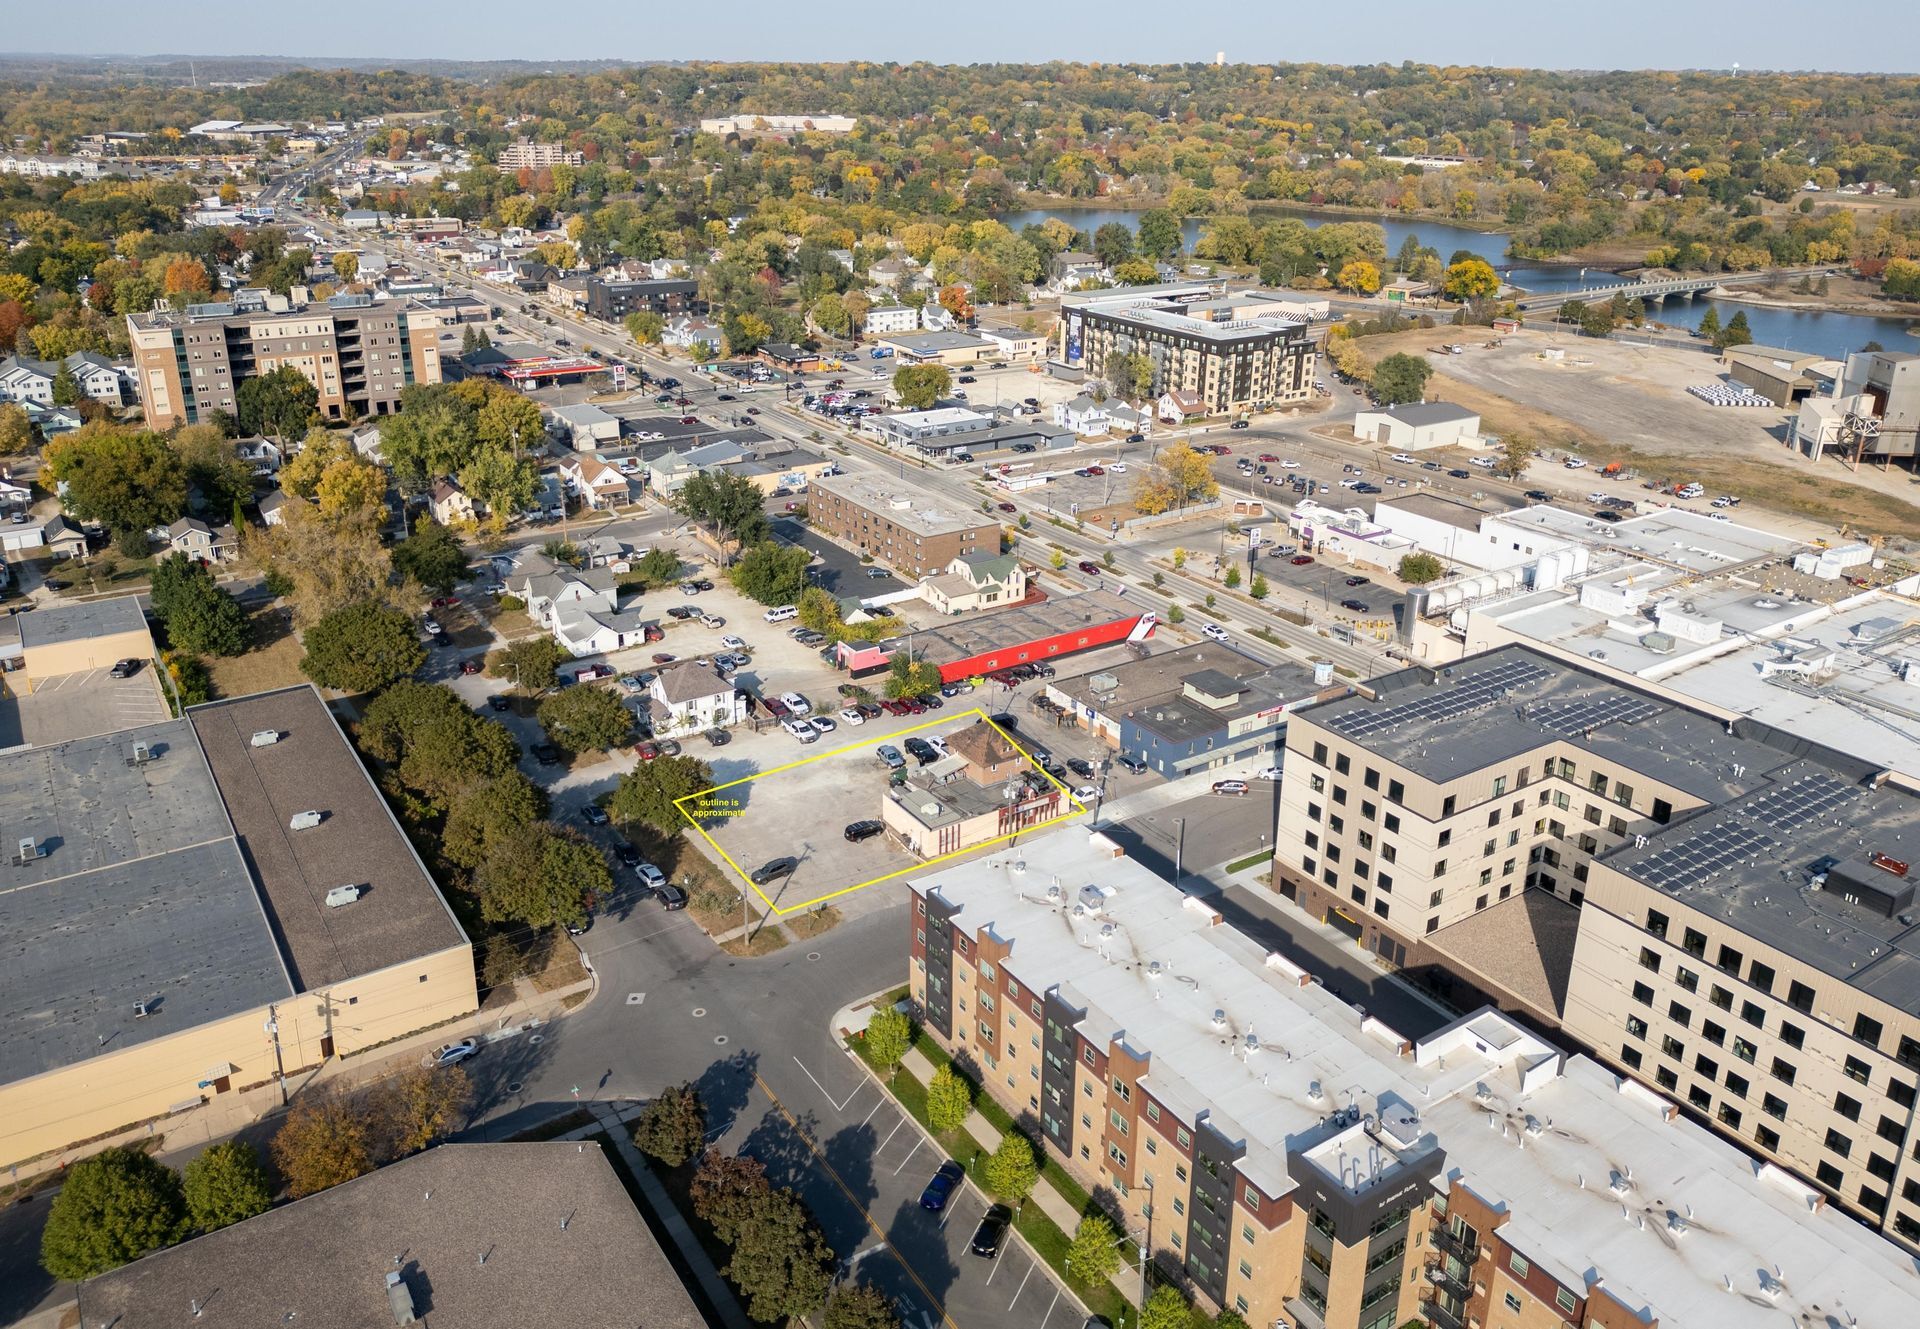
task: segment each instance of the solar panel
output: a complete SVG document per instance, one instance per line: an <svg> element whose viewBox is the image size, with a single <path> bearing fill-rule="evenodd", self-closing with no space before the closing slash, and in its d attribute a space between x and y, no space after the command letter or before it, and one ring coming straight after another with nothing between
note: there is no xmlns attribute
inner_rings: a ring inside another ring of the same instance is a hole
<svg viewBox="0 0 1920 1329"><path fill-rule="evenodd" d="M1776 847L1778 842L1763 830L1730 819L1705 826L1684 842L1672 845L1646 858L1633 871L1650 884L1662 889L1682 888L1698 885L1720 871Z"/></svg>
<svg viewBox="0 0 1920 1329"><path fill-rule="evenodd" d="M1756 820L1782 830L1792 830L1818 820L1837 810L1858 797L1859 789L1828 776L1815 774L1803 777L1778 790L1771 791L1751 801L1743 811Z"/></svg>
<svg viewBox="0 0 1920 1329"><path fill-rule="evenodd" d="M1456 678L1442 691L1394 706L1351 710L1330 720L1328 727L1350 738L1362 738L1391 729L1410 720L1449 720L1496 702L1512 689L1549 678L1548 670L1526 662L1508 661L1462 678Z"/></svg>
<svg viewBox="0 0 1920 1329"><path fill-rule="evenodd" d="M1624 692L1609 692L1597 697L1541 706L1529 710L1528 717L1553 732L1568 736L1585 732L1612 723L1632 724L1661 714L1665 708L1661 703Z"/></svg>

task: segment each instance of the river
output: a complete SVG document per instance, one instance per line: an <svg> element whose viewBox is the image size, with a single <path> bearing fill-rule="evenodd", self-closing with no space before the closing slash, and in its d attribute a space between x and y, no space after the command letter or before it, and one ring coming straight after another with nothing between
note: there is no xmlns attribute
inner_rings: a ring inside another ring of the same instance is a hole
<svg viewBox="0 0 1920 1329"><path fill-rule="evenodd" d="M1755 343L1840 358L1875 340L1888 349L1920 352L1920 339L1906 333L1907 319L1834 312L1779 309L1733 301L1699 298L1669 301L1665 307L1649 310L1651 318L1691 329L1711 307L1724 325L1737 312L1745 312ZM1423 245L1436 249L1444 261L1464 249L1490 262L1507 281L1532 293L1565 292L1571 297L1584 288L1610 284L1619 280L1608 270L1558 266L1533 266L1506 257L1507 233L1474 230L1435 221L1287 209L1255 211L1255 223L1284 216L1298 217L1312 228L1330 222L1373 221L1384 229L1390 258L1411 235ZM1014 212L1001 219L1014 230L1055 217L1091 235L1099 226L1116 221L1134 228L1139 210L1062 207ZM1183 242L1189 251L1198 241L1205 219L1188 217L1182 224Z"/></svg>

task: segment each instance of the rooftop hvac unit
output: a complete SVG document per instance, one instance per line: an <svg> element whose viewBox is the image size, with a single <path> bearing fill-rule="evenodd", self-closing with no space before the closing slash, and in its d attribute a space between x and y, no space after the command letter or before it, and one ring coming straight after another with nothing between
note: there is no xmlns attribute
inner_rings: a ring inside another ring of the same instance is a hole
<svg viewBox="0 0 1920 1329"><path fill-rule="evenodd" d="M254 732L251 736L250 745L257 748L274 745L280 740L280 732L276 729L267 729Z"/></svg>
<svg viewBox="0 0 1920 1329"><path fill-rule="evenodd" d="M14 860L15 864L24 864L38 859L43 856L36 840L32 837L21 837L17 843L17 850Z"/></svg>
<svg viewBox="0 0 1920 1329"><path fill-rule="evenodd" d="M359 885L347 884L330 889L324 899L325 905L329 907L341 907L356 902L363 890Z"/></svg>
<svg viewBox="0 0 1920 1329"><path fill-rule="evenodd" d="M323 819L323 812L316 810L307 810L295 814L290 820L290 829L296 831L317 827Z"/></svg>
<svg viewBox="0 0 1920 1329"><path fill-rule="evenodd" d="M145 1000L139 1000L134 1003L134 1015L136 1019L143 1019L147 1017L149 1013L149 1003Z"/></svg>
<svg viewBox="0 0 1920 1329"><path fill-rule="evenodd" d="M385 1283L390 1309L396 1326L416 1323L416 1310L412 1294L402 1274L396 1270L386 1274Z"/></svg>
<svg viewBox="0 0 1920 1329"><path fill-rule="evenodd" d="M154 760L154 755L150 744L145 741L138 741L133 744L127 763L132 766L142 766Z"/></svg>

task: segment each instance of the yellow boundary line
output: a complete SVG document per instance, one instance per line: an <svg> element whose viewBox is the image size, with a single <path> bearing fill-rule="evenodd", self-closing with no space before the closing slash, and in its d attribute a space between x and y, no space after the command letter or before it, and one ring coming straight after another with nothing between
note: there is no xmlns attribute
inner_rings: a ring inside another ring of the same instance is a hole
<svg viewBox="0 0 1920 1329"><path fill-rule="evenodd" d="M775 916L782 917L989 847L1086 814L1090 810L1063 784L1041 767L1010 733L994 722L985 710L976 706L952 716L946 716L893 732L876 740L875 747L925 729L951 724L955 720L973 714L1004 738L1027 763L1060 791L1075 810L1022 829L849 886L785 907L776 905L684 805L725 790L868 747L865 742L849 744L721 784L675 800L675 808Z"/></svg>

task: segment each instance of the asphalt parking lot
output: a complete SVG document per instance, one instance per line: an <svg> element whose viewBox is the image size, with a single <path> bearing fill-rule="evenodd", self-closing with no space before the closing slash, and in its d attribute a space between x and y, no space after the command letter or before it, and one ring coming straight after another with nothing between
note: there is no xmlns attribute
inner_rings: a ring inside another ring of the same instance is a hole
<svg viewBox="0 0 1920 1329"><path fill-rule="evenodd" d="M798 521L784 516L775 516L771 522L775 535L788 543L801 545L816 555L818 561L809 571L810 581L837 596L873 596L906 589L909 584L889 572L880 577L868 576L878 565L862 563L856 554L845 547L815 532ZM769 509L776 512L784 508L786 499L769 499Z"/></svg>

